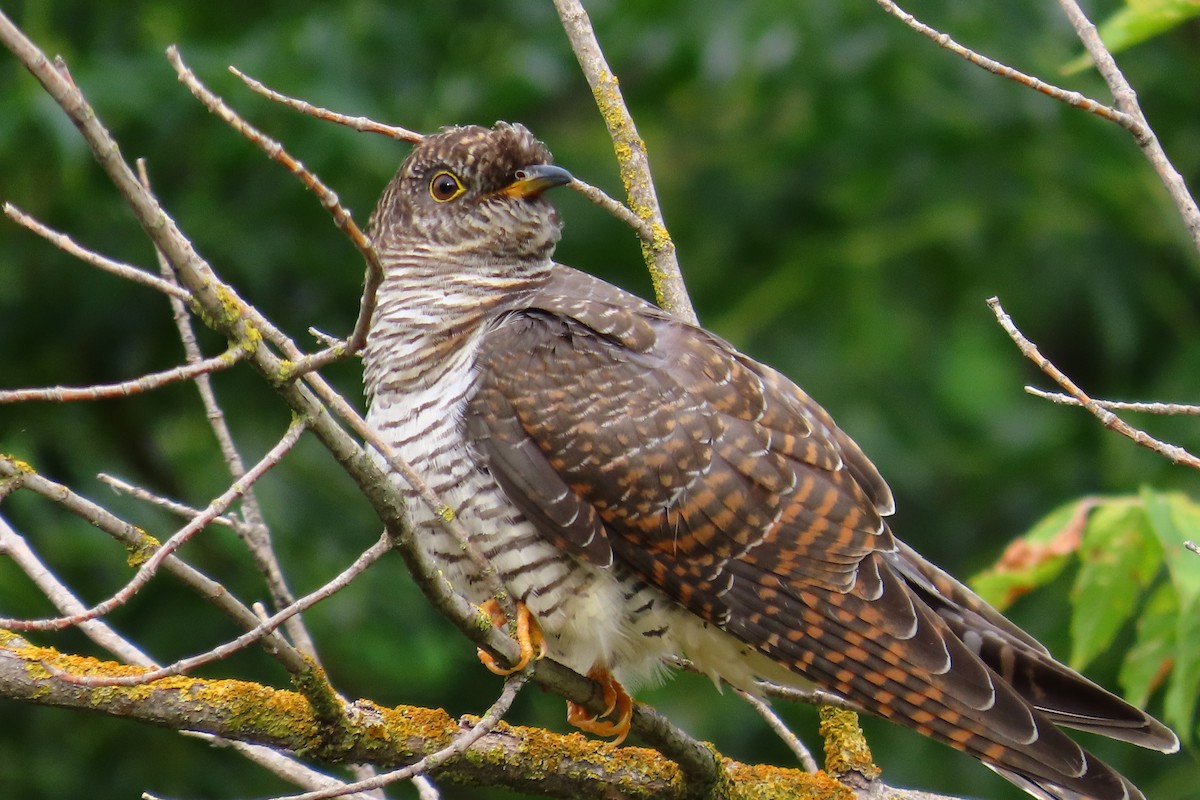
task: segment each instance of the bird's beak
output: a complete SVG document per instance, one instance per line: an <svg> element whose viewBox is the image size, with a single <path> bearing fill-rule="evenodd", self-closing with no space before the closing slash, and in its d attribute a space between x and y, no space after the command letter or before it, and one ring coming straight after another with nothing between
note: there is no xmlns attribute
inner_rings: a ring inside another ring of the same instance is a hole
<svg viewBox="0 0 1200 800"><path fill-rule="evenodd" d="M510 197L523 198L535 197L550 188L567 184L574 180L572 175L563 168L546 164L540 164L527 166L516 171L514 181L500 190L499 193Z"/></svg>

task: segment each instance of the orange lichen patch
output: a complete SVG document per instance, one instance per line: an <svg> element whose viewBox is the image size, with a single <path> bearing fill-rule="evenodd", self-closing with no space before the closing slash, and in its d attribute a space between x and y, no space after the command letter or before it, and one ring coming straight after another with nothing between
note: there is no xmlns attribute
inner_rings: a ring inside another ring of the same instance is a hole
<svg viewBox="0 0 1200 800"><path fill-rule="evenodd" d="M881 770L873 761L872 755L858 722L858 716L855 712L824 706L818 709L821 721L819 731L824 739L825 769L836 777L856 772L871 781L879 777Z"/></svg>
<svg viewBox="0 0 1200 800"><path fill-rule="evenodd" d="M748 765L730 762L726 766L731 788L730 797L740 800L844 800L852 800L855 796L852 790L824 772L808 773L766 765Z"/></svg>

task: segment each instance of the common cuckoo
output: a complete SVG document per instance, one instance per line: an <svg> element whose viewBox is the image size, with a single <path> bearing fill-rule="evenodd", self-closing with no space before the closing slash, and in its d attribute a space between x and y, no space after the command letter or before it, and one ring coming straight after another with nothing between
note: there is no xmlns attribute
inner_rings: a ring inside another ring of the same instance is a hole
<svg viewBox="0 0 1200 800"><path fill-rule="evenodd" d="M820 406L785 376L737 351L728 342L612 285L552 261L561 221L543 193L572 179L523 126L448 128L418 144L381 195L369 231L385 272L364 358L370 424L429 483L498 572L521 614L522 662L546 655L602 683L611 707L602 717L570 705L569 720L588 731L624 739L633 709L626 689L653 678L671 657L685 657L715 680L754 692L760 680L827 688L870 711L967 752L1038 798L1142 798L1137 788L1058 729L1067 725L1169 753L1179 741L1164 725L1053 659L1041 644L894 536L886 521L894 499L875 466ZM420 501L408 504L421 548L458 591L505 622L472 562Z"/></svg>

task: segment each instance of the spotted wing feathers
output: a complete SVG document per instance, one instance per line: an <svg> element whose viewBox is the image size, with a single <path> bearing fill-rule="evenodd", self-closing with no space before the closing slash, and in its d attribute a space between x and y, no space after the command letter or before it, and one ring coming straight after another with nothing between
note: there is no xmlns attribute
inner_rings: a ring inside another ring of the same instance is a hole
<svg viewBox="0 0 1200 800"><path fill-rule="evenodd" d="M892 511L892 495L872 464L821 408L783 376L751 360L711 334L668 318L657 309L588 276L565 269L524 310L509 314L488 333L479 355L477 385L465 422L470 439L507 494L548 539L580 559L603 566L617 559L686 608L800 674L882 715L970 753L1036 795L1051 798L1137 798L1137 790L1055 727L1060 723L1168 751L1178 745L1169 729L1053 660L1043 647L964 587L893 537L883 518Z"/></svg>

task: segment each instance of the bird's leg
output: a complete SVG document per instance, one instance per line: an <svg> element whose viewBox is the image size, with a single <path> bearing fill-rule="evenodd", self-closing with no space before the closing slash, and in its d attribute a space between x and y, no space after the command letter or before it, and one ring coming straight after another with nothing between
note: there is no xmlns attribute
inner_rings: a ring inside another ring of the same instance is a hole
<svg viewBox="0 0 1200 800"><path fill-rule="evenodd" d="M624 741L630 730L633 708L632 698L607 668L598 666L592 668L586 676L600 685L607 707L604 712L598 715L594 714L579 704L568 701L568 722L574 726L599 736L607 737L614 736L613 745L619 745ZM613 721L603 721L608 717Z"/></svg>
<svg viewBox="0 0 1200 800"><path fill-rule="evenodd" d="M540 659L546 655L546 648L544 635L538 623L524 602L517 600L516 605L517 618L516 625L516 640L519 646L520 658L511 668L501 667L491 654L482 649L478 649L478 658L485 667L497 675L507 676L524 669L530 662ZM509 622L497 599L491 598L478 607L487 614L496 628L504 628Z"/></svg>

